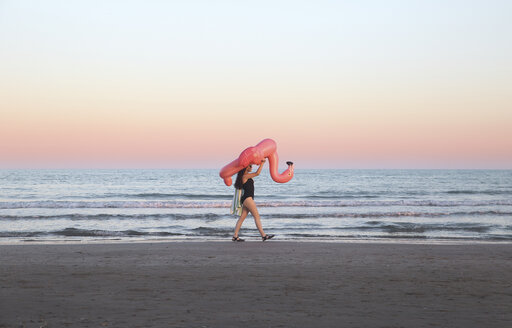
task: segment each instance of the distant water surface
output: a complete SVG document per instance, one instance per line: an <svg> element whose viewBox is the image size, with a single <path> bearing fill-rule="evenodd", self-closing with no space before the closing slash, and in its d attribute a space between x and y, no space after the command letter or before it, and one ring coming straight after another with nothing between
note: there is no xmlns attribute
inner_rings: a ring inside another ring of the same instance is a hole
<svg viewBox="0 0 512 328"><path fill-rule="evenodd" d="M255 178L256 200L261 215L264 229L281 240L419 240L428 241L451 240L512 242L512 170L296 170L294 179L284 185L271 181L267 166L260 176ZM140 239L199 240L226 240L231 236L237 218L228 214L234 188L225 186L217 170L0 170L0 241L7 242L61 240L136 240ZM251 239L259 236L251 216L243 224L241 236Z"/></svg>

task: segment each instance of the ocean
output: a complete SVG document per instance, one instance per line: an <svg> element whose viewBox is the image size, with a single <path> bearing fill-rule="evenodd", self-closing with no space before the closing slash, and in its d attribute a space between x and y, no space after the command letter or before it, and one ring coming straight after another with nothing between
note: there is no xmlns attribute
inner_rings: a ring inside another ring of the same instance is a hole
<svg viewBox="0 0 512 328"><path fill-rule="evenodd" d="M512 170L306 170L296 169L294 178L289 183L279 184L272 181L266 166L261 175L255 178L255 198L265 232L276 235L275 240L318 241L414 241L431 242L456 241L477 242L481 241L512 242ZM228 213L235 188L225 186L217 170L0 170L0 243L19 243L63 241L87 242L92 241L189 240L230 240L237 218ZM243 224L240 236L248 241L261 239L250 215Z"/></svg>

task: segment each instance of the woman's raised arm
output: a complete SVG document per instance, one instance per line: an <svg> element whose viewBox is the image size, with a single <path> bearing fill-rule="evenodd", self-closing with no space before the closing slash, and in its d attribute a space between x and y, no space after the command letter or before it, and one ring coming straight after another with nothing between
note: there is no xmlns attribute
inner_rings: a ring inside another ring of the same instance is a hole
<svg viewBox="0 0 512 328"><path fill-rule="evenodd" d="M244 175L244 178L248 179L251 178L258 176L261 172L264 164L266 161L266 159L263 159L260 165L255 173L249 173Z"/></svg>

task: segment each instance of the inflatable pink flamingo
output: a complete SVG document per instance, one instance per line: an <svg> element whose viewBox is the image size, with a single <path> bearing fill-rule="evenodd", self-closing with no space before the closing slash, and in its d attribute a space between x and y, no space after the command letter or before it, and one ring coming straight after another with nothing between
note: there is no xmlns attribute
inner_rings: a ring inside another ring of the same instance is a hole
<svg viewBox="0 0 512 328"><path fill-rule="evenodd" d="M269 162L270 174L273 180L279 183L286 183L292 179L294 171L293 162L287 162L288 166L287 170L280 174L278 172L278 155L276 151L277 146L274 140L270 139L264 139L254 147L250 147L244 150L237 159L236 159L222 168L219 175L229 187L232 183L232 176L237 173L242 169L252 164L255 165L259 165L264 158L268 158Z"/></svg>

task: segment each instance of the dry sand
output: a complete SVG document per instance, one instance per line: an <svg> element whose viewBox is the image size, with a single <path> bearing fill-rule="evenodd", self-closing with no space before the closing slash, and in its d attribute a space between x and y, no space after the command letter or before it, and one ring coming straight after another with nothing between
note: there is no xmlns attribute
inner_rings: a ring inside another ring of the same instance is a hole
<svg viewBox="0 0 512 328"><path fill-rule="evenodd" d="M434 245L403 244L271 242L207 242L52 245L0 245L0 327L512 327L512 244Z"/></svg>

